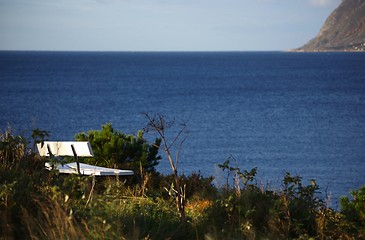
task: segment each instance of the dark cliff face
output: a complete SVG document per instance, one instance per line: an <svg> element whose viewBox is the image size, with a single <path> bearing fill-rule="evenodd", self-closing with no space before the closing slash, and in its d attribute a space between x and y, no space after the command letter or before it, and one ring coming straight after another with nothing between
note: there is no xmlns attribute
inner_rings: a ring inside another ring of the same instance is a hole
<svg viewBox="0 0 365 240"><path fill-rule="evenodd" d="M305 45L295 50L298 51L365 51L365 0L343 0L339 7L332 12L325 22L317 36Z"/></svg>

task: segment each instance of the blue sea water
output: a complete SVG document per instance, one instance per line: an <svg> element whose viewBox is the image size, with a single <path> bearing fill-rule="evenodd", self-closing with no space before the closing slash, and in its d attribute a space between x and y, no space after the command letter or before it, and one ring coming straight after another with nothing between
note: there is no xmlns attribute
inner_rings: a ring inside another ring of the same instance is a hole
<svg viewBox="0 0 365 240"><path fill-rule="evenodd" d="M76 133L100 128L103 123L111 122L115 128L123 132L134 134L149 123L144 113L152 114L161 113L168 119L175 119L175 130L171 129L172 136L179 127L179 123L186 123L189 135L182 148L179 165L180 171L187 174L199 171L205 175L215 175L218 186L225 175L215 165L222 163L231 156L238 161L231 164L247 170L258 166L258 179L272 187L279 187L286 171L301 175L305 184L309 184L309 179L315 179L324 193L331 194L334 206L339 196L348 194L350 189L356 189L365 184L365 53L303 53L281 52L82 52L10 52L2 51L0 55L0 128L3 133L9 124L15 131L29 136L31 129L39 128L50 131L52 140L73 140ZM165 157L157 168L164 173L169 173L169 166ZM145 137L152 139L157 136L149 133Z"/></svg>

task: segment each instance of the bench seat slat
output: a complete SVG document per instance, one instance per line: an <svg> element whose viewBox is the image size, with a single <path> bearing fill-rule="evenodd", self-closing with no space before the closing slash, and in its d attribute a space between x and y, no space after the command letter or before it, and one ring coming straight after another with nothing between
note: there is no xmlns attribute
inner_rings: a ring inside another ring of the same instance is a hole
<svg viewBox="0 0 365 240"><path fill-rule="evenodd" d="M42 142L37 144L38 151L41 156L49 156L48 147L47 148L48 145L51 151L54 156L74 156L71 145L73 145L76 152L77 156L82 157L93 157L94 155L91 147L89 142L64 141L44 141L42 146Z"/></svg>
<svg viewBox="0 0 365 240"><path fill-rule="evenodd" d="M92 165L81 163L80 164L80 170L81 174L86 175L107 176L119 175L120 176L125 176L134 175L133 171L129 170L123 170L110 168L100 167ZM66 164L63 165L59 164L55 165L55 169L59 171L61 173L73 174L77 174L77 167L75 162ZM51 170L53 166L49 163L45 163L47 170Z"/></svg>

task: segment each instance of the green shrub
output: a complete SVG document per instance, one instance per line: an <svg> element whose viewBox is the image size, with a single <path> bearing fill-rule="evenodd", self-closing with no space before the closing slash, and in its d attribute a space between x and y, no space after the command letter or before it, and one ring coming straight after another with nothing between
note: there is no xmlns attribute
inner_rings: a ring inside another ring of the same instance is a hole
<svg viewBox="0 0 365 240"><path fill-rule="evenodd" d="M153 144L149 144L143 137L143 131L138 132L137 136L124 134L114 129L110 123L103 125L101 130L92 130L87 133L79 133L74 137L78 141L89 141L94 153L94 158L85 159L84 161L102 166L121 168L132 169L135 173L139 173L142 167L142 171L150 172L155 171L155 166L159 163L158 161L162 158L158 155L158 151L161 141L160 139L156 139Z"/></svg>
<svg viewBox="0 0 365 240"><path fill-rule="evenodd" d="M344 196L340 198L341 212L343 216L346 223L343 227L345 231L349 233L359 237L365 238L365 185L358 190L355 190L350 192L353 197L350 201L348 197Z"/></svg>
<svg viewBox="0 0 365 240"><path fill-rule="evenodd" d="M323 208L323 202L317 195L319 188L313 179L310 185L304 186L302 182L302 178L299 176L293 176L287 171L283 181L283 189L281 193L279 193L274 206L273 213L272 230L282 237L298 238L301 236L315 236L318 234L317 221L317 216L321 208Z"/></svg>
<svg viewBox="0 0 365 240"><path fill-rule="evenodd" d="M317 196L319 188L313 180L309 186L303 185L301 176L293 176L288 172L284 177L282 189L273 191L258 187L255 178L257 168L242 171L237 167L231 168L228 161L221 165L222 170L227 172L227 187L222 190L212 186L212 177L205 178L198 173L179 176L179 180L184 189L184 200L186 200L186 222L181 224L180 215L176 208L176 202L167 194L172 194L170 185L175 176L171 175L164 176L155 171L143 175L143 184L126 184L127 180L115 176L98 178L91 176L66 175L44 169L44 161L27 148L27 142L19 136L13 136L9 130L0 137L0 239L365 239L365 186L351 192L353 199L346 197L340 198L341 212L326 207ZM230 188L228 179L230 175L233 179L234 185ZM37 132L44 136L45 132Z"/></svg>
<svg viewBox="0 0 365 240"><path fill-rule="evenodd" d="M9 127L5 132L5 133L0 135L0 164L1 168L6 170L17 169L22 162L22 161L26 154L26 145L27 143L25 139L21 136L15 136L11 133L11 129Z"/></svg>

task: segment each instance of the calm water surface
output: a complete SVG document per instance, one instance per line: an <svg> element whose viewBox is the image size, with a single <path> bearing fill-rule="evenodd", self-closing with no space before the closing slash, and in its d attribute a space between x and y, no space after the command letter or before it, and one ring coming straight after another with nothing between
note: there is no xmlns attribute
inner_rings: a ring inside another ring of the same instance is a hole
<svg viewBox="0 0 365 240"><path fill-rule="evenodd" d="M73 140L76 133L93 129L100 129L101 125L110 122L120 131L134 134L148 123L143 113L161 113L169 119L175 119L177 129L180 123L187 123L189 136L184 145L180 158L180 170L187 174L199 170L205 175L215 175L217 184L222 183L223 173L215 166L232 156L238 161L232 164L246 170L258 166L258 178L271 186L279 187L286 171L301 175L306 185L312 177L319 184L323 193L332 194L334 207L338 197L365 184L365 53L287 53L281 52L181 53L51 52L0 52L0 128L3 132L8 124L16 131L28 136L31 129L38 128L50 131L52 140ZM167 161L163 160L158 168L160 172L169 173ZM147 138L152 139L155 135L147 134Z"/></svg>

